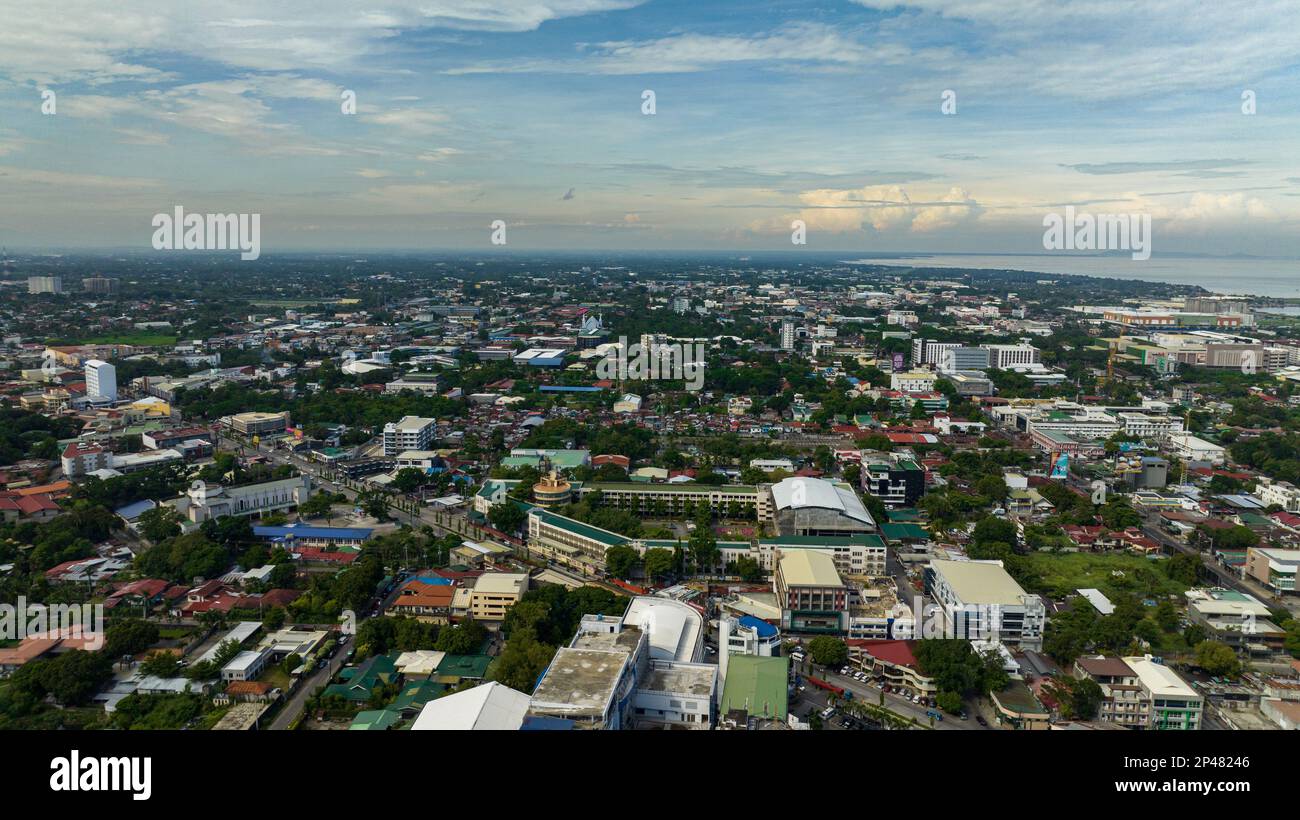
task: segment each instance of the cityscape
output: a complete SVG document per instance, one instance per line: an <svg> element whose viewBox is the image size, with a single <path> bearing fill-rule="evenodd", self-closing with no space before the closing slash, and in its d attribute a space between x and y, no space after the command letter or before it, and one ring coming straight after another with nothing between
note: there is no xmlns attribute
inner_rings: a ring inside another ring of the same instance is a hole
<svg viewBox="0 0 1300 820"><path fill-rule="evenodd" d="M211 737L226 758L256 731L269 756L359 756L367 730L417 756L430 731L561 732L581 749L655 731L676 749L741 737L771 742L984 758L988 743L1097 760L1100 791L1250 792L1269 756L1230 740L1300 729L1300 258L1293 141L1300 110L1292 4L1263 2L1281 25L1194 0L1151 3L1135 25L1116 4L942 0L682 3L663 0L408 3L384 0L364 12L328 1L296 14L233 1L166 16L146 3L71 4L39 25L0 27L0 726L36 739L50 792L122 791L145 802L181 782L179 764L146 739ZM955 777L965 786L999 776L994 753Z"/></svg>

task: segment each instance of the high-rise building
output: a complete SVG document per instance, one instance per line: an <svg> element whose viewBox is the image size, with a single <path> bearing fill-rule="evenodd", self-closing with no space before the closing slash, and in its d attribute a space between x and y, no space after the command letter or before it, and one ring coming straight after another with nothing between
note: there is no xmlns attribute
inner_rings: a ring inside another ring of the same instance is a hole
<svg viewBox="0 0 1300 820"><path fill-rule="evenodd" d="M51 293L59 294L64 292L62 278L59 276L28 276L28 290L29 294Z"/></svg>
<svg viewBox="0 0 1300 820"><path fill-rule="evenodd" d="M85 369L86 391L88 397L100 397L112 401L117 401L117 388L115 367L107 362L95 359L86 361Z"/></svg>
<svg viewBox="0 0 1300 820"><path fill-rule="evenodd" d="M119 292L120 279L95 276L83 279L82 284L84 292L100 295L114 295Z"/></svg>
<svg viewBox="0 0 1300 820"><path fill-rule="evenodd" d="M406 416L397 422L386 424L383 430L384 456L394 457L405 451L416 450L428 450L436 432L436 423L435 419L412 416Z"/></svg>
<svg viewBox="0 0 1300 820"><path fill-rule="evenodd" d="M782 320L781 331L781 348L785 350L794 350L796 346L797 334L797 325L793 320L789 319Z"/></svg>
<svg viewBox="0 0 1300 820"><path fill-rule="evenodd" d="M935 362L940 372L948 374L964 371L981 371L989 368L991 361L991 355L989 349L977 347L954 346L941 352Z"/></svg>
<svg viewBox="0 0 1300 820"><path fill-rule="evenodd" d="M1039 350L1031 345L1025 344L1010 345L998 344L988 344L980 346L989 351L990 355L989 367L996 369L1008 369L1020 366L1038 364L1041 360L1041 354Z"/></svg>

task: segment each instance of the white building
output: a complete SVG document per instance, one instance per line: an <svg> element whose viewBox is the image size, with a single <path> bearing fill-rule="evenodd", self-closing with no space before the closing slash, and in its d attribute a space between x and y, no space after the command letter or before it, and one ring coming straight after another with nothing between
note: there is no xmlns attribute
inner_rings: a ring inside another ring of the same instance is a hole
<svg viewBox="0 0 1300 820"><path fill-rule="evenodd" d="M1225 448L1199 438L1188 433L1177 433L1169 436L1168 444L1173 454L1183 461L1191 462L1208 463L1212 465L1220 465L1224 463L1225 457Z"/></svg>
<svg viewBox="0 0 1300 820"><path fill-rule="evenodd" d="M926 573L926 589L939 605L945 621L946 635L968 639L994 639L1026 649L1041 649L1047 610L1039 596L1027 593L1004 569L1001 561L983 561L931 560Z"/></svg>
<svg viewBox="0 0 1300 820"><path fill-rule="evenodd" d="M793 320L789 319L782 320L781 331L781 348L785 350L795 350L797 339L797 325Z"/></svg>
<svg viewBox="0 0 1300 820"><path fill-rule="evenodd" d="M989 351L990 357L989 367L996 369L1006 369L1021 365L1030 365L1040 363L1041 359L1041 354L1039 350L1031 345L1025 344L1010 345L998 344L987 344L981 346Z"/></svg>
<svg viewBox="0 0 1300 820"><path fill-rule="evenodd" d="M890 389L907 393L919 393L932 392L938 377L931 371L910 371L891 374Z"/></svg>
<svg viewBox="0 0 1300 820"><path fill-rule="evenodd" d="M297 477L242 486L229 487L208 484L201 480L194 481L186 494L172 503L182 515L192 522L197 523L227 515L238 516L261 515L294 507L306 500L310 494L310 481L305 475Z"/></svg>
<svg viewBox="0 0 1300 820"><path fill-rule="evenodd" d="M1126 657L1122 660L1135 672L1145 697L1151 704L1148 728L1158 730L1200 730L1204 699L1172 669L1154 661L1150 655L1140 657Z"/></svg>
<svg viewBox="0 0 1300 820"><path fill-rule="evenodd" d="M1292 513L1300 512L1300 489L1288 482L1282 481L1276 481L1262 476L1257 480L1255 494L1265 506L1277 505Z"/></svg>
<svg viewBox="0 0 1300 820"><path fill-rule="evenodd" d="M86 391L87 397L99 397L111 401L116 401L118 396L115 367L109 363L96 359L86 361L85 370Z"/></svg>
<svg viewBox="0 0 1300 820"><path fill-rule="evenodd" d="M407 450L428 450L435 437L436 423L434 419L407 415L397 422L386 424L383 431L384 456L393 457Z"/></svg>

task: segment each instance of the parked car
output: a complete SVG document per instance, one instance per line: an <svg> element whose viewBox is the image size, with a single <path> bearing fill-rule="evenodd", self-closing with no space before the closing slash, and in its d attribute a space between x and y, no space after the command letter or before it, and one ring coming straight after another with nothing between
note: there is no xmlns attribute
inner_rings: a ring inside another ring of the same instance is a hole
<svg viewBox="0 0 1300 820"><path fill-rule="evenodd" d="M981 715L977 715L976 720L979 725L983 727L987 727L988 723L986 719Z"/></svg>

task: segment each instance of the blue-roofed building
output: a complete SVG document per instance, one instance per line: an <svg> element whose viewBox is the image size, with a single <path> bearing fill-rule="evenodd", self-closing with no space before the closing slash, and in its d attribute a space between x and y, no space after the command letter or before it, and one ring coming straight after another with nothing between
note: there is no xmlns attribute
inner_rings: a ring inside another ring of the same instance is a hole
<svg viewBox="0 0 1300 820"><path fill-rule="evenodd" d="M157 503L152 500L146 499L122 507L115 510L115 514L129 524L137 522L141 515L146 512L157 507Z"/></svg>
<svg viewBox="0 0 1300 820"><path fill-rule="evenodd" d="M727 657L734 655L745 655L763 657L780 656L781 632L775 625L751 615L742 615L739 617L723 616L719 622L719 648L723 656L719 660L724 678L726 674Z"/></svg>
<svg viewBox="0 0 1300 820"><path fill-rule="evenodd" d="M253 526L254 537L274 543L280 543L303 547L359 547L373 535L373 530L368 528L346 528L316 527L297 524L281 526Z"/></svg>

